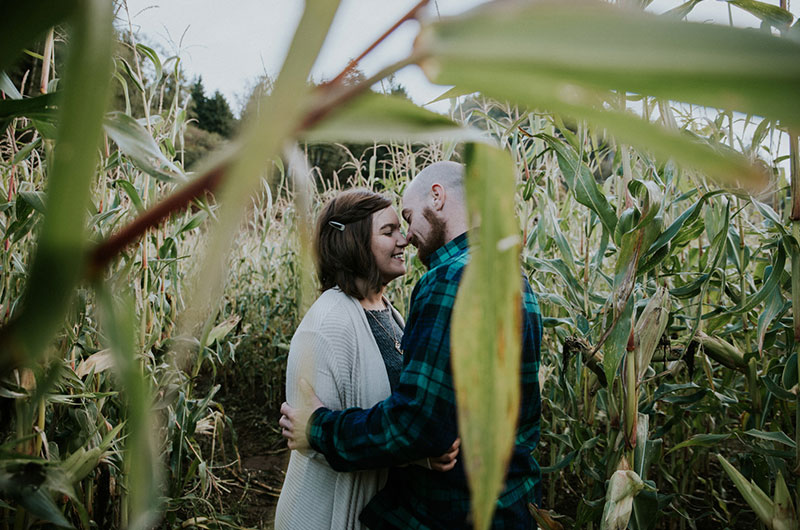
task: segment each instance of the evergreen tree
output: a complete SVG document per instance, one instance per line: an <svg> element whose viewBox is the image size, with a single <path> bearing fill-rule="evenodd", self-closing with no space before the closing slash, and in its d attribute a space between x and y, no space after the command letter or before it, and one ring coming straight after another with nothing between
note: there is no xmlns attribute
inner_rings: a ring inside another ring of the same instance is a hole
<svg viewBox="0 0 800 530"><path fill-rule="evenodd" d="M190 117L197 120L197 126L201 129L219 134L225 137L230 137L233 132L236 120L224 96L217 90L212 97L208 98L205 96L205 92L201 76L193 85L191 89L192 104L190 108Z"/></svg>

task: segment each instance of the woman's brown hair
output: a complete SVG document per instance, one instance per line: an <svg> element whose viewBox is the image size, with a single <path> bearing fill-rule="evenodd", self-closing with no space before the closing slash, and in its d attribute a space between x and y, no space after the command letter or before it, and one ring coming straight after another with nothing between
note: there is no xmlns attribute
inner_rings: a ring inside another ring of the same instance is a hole
<svg viewBox="0 0 800 530"><path fill-rule="evenodd" d="M390 206L392 202L383 195L364 189L358 188L342 192L325 205L317 220L314 246L317 270L322 292L337 285L343 292L360 300L371 292L378 292L382 287L382 278L371 249L372 227L373 214ZM357 278L363 279L366 292L362 292L358 285Z"/></svg>

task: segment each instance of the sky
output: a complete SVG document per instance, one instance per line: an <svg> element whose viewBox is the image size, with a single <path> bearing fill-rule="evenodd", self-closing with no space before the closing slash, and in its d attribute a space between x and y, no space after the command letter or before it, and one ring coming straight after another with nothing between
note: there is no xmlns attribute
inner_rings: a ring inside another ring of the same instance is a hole
<svg viewBox="0 0 800 530"><path fill-rule="evenodd" d="M237 113L258 75L267 74L274 78L279 71L301 14L303 2L298 0L126 0L131 26L144 42L170 54L179 53L185 72L190 78L201 75L208 94L221 91ZM312 74L316 81L331 78L411 8L419 0L343 0ZM367 76L408 55L419 27L415 20L406 23L361 63L360 67ZM408 66L395 76L416 103L425 105L449 88L430 84L417 66ZM716 0L705 0L698 4L688 18L692 20L728 24L729 4ZM431 0L424 13L429 17L453 15L482 4L486 0ZM736 26L758 26L758 19L735 7L729 7L733 22ZM661 13L680 4L683 0L655 0L649 7L650 12ZM446 101L427 107L439 112L446 112L450 105ZM118 24L124 27L128 24L127 15L123 9ZM790 5L790 9L797 14L799 8ZM777 6L779 0L765 0Z"/></svg>
<svg viewBox="0 0 800 530"><path fill-rule="evenodd" d="M180 51L185 73L191 77L201 75L207 92L220 90L236 110L242 95L248 92L253 80L265 73L273 77L278 73L301 15L303 2L294 0L127 0L130 22L145 43L152 43L170 54ZM312 74L316 81L333 77L414 6L419 0L343 0ZM416 22L410 20L363 61L360 68L369 76L383 67L408 55L419 27ZM418 67L411 66L398 73L397 81L408 88L412 99L419 104L427 103L445 91L447 87L437 87L427 82ZM456 14L479 4L484 0L433 0L425 13L429 16ZM126 26L128 20L119 20L118 24ZM119 17L128 18L123 10Z"/></svg>

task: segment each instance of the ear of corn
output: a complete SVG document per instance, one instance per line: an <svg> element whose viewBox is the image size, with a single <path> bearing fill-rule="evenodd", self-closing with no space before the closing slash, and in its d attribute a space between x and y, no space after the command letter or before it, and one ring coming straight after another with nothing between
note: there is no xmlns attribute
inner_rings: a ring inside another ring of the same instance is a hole
<svg viewBox="0 0 800 530"><path fill-rule="evenodd" d="M637 384L640 384L666 329L671 308L671 300L667 287L662 285L658 287L643 310L641 315L636 322L634 331L635 345L636 371Z"/></svg>
<svg viewBox="0 0 800 530"><path fill-rule="evenodd" d="M634 497L644 488L644 484L638 474L631 470L626 459L622 457L617 469L610 478L606 493L604 509L600 529L605 530L624 530L628 525L632 510Z"/></svg>
<svg viewBox="0 0 800 530"><path fill-rule="evenodd" d="M712 337L701 331L698 331L695 336L695 340L703 347L703 350L708 356L729 368L744 372L747 370L747 363L744 358L744 354L737 348L728 342L718 337Z"/></svg>

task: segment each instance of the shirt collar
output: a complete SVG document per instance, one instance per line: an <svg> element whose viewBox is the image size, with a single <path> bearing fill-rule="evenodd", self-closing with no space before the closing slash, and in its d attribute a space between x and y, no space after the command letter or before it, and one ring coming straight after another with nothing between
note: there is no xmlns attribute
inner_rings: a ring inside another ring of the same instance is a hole
<svg viewBox="0 0 800 530"><path fill-rule="evenodd" d="M468 247L467 232L465 232L450 241L441 247L434 251L429 260L429 270L438 266L452 258L457 256L467 251Z"/></svg>

